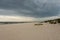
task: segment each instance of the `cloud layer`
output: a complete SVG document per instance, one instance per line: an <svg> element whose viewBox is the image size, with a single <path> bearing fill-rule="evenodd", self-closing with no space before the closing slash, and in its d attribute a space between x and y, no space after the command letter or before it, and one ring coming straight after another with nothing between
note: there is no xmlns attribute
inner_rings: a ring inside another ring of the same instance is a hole
<svg viewBox="0 0 60 40"><path fill-rule="evenodd" d="M43 17L41 18L46 17L56 16L60 15L60 0L0 0L0 9L3 9L2 11L0 10L0 15L15 15L22 16L20 15L25 16L38 18Z"/></svg>
<svg viewBox="0 0 60 40"><path fill-rule="evenodd" d="M28 17L20 16L8 16L0 15L0 21L16 21L14 22L19 21L17 22L22 21L34 21L36 19L32 17Z"/></svg>

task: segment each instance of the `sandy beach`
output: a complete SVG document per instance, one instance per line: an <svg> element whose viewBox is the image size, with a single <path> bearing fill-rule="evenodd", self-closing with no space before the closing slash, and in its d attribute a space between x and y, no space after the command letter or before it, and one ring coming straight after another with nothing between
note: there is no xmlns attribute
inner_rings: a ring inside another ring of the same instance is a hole
<svg viewBox="0 0 60 40"><path fill-rule="evenodd" d="M0 40L60 40L60 24L52 24L44 23L43 25L37 26L33 25L36 23L25 23L21 24L12 24L0 25Z"/></svg>

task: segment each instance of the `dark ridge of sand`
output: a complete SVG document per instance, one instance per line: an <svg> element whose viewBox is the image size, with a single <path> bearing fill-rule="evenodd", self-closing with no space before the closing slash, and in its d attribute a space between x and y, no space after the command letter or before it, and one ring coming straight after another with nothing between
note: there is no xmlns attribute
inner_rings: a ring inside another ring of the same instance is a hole
<svg viewBox="0 0 60 40"><path fill-rule="evenodd" d="M52 24L44 23L44 25L37 26L33 25L36 23L25 23L23 24L12 24L4 25L0 25L0 40L60 40L60 24Z"/></svg>

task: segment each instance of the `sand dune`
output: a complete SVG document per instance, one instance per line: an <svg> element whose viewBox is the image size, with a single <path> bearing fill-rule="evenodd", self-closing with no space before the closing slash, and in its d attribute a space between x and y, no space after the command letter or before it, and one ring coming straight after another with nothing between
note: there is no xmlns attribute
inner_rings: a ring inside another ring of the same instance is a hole
<svg viewBox="0 0 60 40"><path fill-rule="evenodd" d="M37 26L33 25L36 23L26 23L22 24L12 24L4 25L0 25L0 40L60 40L60 25L58 24L45 24L44 22L44 25Z"/></svg>

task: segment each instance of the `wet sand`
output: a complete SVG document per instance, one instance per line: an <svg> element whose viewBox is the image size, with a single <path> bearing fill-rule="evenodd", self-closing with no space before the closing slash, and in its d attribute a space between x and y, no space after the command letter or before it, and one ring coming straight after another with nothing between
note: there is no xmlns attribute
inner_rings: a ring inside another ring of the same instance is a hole
<svg viewBox="0 0 60 40"><path fill-rule="evenodd" d="M33 25L36 23L26 23L22 24L12 24L0 25L0 40L60 40L60 24L47 24L49 23L45 24L44 22L44 25L37 26Z"/></svg>

